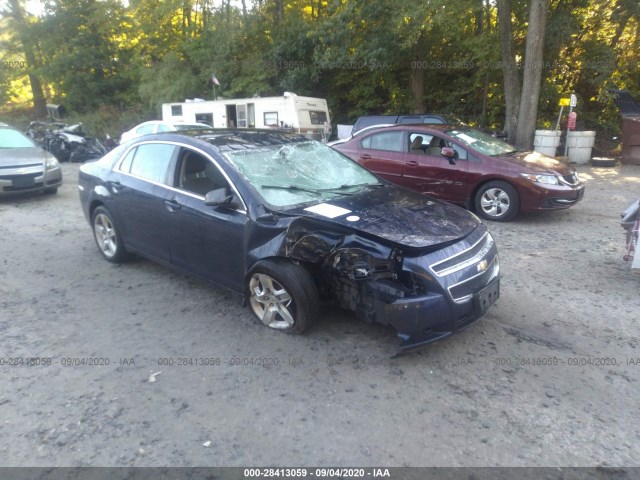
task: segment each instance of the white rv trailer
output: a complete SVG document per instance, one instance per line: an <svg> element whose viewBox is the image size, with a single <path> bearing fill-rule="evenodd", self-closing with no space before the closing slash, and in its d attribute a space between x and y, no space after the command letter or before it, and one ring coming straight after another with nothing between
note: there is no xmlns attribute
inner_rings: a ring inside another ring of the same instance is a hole
<svg viewBox="0 0 640 480"><path fill-rule="evenodd" d="M300 96L290 92L285 92L281 97L260 97L235 99L211 100L194 99L179 103L166 103L162 105L162 119L167 122L204 123L216 128L274 128L285 129L311 137L318 140L327 141L331 133L331 125L326 99Z"/></svg>

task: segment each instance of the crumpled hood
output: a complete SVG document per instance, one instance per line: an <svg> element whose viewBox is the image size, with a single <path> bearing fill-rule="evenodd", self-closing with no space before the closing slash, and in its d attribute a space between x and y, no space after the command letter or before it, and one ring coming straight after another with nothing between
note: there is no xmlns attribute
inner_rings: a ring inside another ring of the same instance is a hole
<svg viewBox="0 0 640 480"><path fill-rule="evenodd" d="M406 189L388 185L368 189L363 193L350 196L338 197L311 207L297 209L289 212L299 215L340 225L368 235L402 246L412 248L425 248L461 239L467 236L478 226L478 222L472 214L462 208L433 199Z"/></svg>
<svg viewBox="0 0 640 480"><path fill-rule="evenodd" d="M572 174L575 170L571 167L551 157L549 157L538 152L520 152L512 156L507 156L499 157L502 159L521 168L523 173L546 173L564 176Z"/></svg>
<svg viewBox="0 0 640 480"><path fill-rule="evenodd" d="M18 167L28 165L33 165L38 163L42 163L48 158L53 158L52 155L38 147L28 147L26 148L22 148L0 149L0 167L11 167L15 166Z"/></svg>

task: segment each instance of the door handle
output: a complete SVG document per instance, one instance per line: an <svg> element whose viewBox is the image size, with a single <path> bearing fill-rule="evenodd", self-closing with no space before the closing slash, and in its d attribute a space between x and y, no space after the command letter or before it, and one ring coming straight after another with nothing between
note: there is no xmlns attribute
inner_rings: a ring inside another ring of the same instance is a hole
<svg viewBox="0 0 640 480"><path fill-rule="evenodd" d="M367 160L371 159L371 155L367 154L362 154L364 155L360 155L359 158L361 160Z"/></svg>
<svg viewBox="0 0 640 480"><path fill-rule="evenodd" d="M406 165L411 167L415 167L419 166L419 162L411 160L413 161L407 161Z"/></svg>
<svg viewBox="0 0 640 480"><path fill-rule="evenodd" d="M180 209L181 208L181 204L180 204L175 200L164 200L164 203L165 207L168 211L172 213Z"/></svg>

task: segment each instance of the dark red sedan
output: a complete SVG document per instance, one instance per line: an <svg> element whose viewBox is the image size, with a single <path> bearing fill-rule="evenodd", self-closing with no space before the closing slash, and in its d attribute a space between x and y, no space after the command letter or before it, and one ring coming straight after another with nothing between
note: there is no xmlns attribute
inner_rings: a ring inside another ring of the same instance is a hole
<svg viewBox="0 0 640 480"><path fill-rule="evenodd" d="M535 152L518 152L510 145L479 130L464 126L426 125L398 125L371 129L343 141L332 143L333 148L345 154L371 171L392 182L419 192L475 210L482 218L499 221L509 221L519 212L568 208L581 200L584 194L584 186L573 168L554 159Z"/></svg>

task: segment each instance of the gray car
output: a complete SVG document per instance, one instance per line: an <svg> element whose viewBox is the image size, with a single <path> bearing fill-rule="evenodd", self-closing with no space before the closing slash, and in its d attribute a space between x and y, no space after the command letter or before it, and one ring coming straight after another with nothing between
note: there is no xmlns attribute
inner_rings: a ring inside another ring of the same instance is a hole
<svg viewBox="0 0 640 480"><path fill-rule="evenodd" d="M47 194L55 194L62 183L62 174L60 166L56 158L51 154L41 148L21 132L3 123L0 123L0 196L41 191Z"/></svg>

